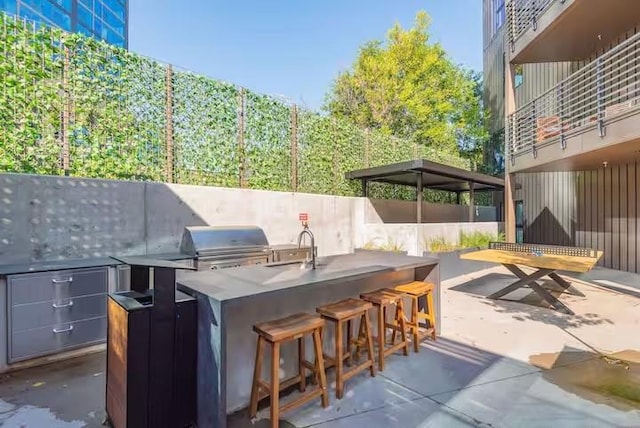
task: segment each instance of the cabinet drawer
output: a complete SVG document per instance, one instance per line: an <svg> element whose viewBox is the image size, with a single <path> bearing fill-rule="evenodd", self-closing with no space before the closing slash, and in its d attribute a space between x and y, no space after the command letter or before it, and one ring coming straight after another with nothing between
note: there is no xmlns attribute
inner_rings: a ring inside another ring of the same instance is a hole
<svg viewBox="0 0 640 428"><path fill-rule="evenodd" d="M81 269L29 274L13 275L8 278L10 305L14 305L50 301L65 303L71 298L86 295L98 294L107 292L107 283L108 277L107 268L94 268L90 269Z"/></svg>
<svg viewBox="0 0 640 428"><path fill-rule="evenodd" d="M12 332L9 352L10 362L37 357L48 354L97 343L106 340L107 320L106 316L72 323L44 327L18 332Z"/></svg>
<svg viewBox="0 0 640 428"><path fill-rule="evenodd" d="M11 308L11 315L10 322L12 332L16 332L26 330L47 326L56 325L92 318L96 318L106 316L106 294L99 294L97 295L77 297L69 299L63 303L57 303L53 301L16 305Z"/></svg>

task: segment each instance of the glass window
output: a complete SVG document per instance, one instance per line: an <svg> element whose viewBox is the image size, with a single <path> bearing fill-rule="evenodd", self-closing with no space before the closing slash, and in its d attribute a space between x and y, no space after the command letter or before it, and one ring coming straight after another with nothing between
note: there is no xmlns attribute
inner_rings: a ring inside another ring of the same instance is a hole
<svg viewBox="0 0 640 428"><path fill-rule="evenodd" d="M505 20L505 0L493 0L494 4L495 17L494 18L494 33L504 24Z"/></svg>
<svg viewBox="0 0 640 428"><path fill-rule="evenodd" d="M104 21L114 30L120 35L124 35L124 23L121 21L114 15L109 11L105 9L104 12Z"/></svg>
<svg viewBox="0 0 640 428"><path fill-rule="evenodd" d="M42 16L23 4L22 4L19 11L19 16L28 20L34 21L39 23L46 22L46 21Z"/></svg>
<svg viewBox="0 0 640 428"><path fill-rule="evenodd" d="M514 78L514 85L516 88L522 85L523 83L523 66L521 65L516 65L515 69Z"/></svg>
<svg viewBox="0 0 640 428"><path fill-rule="evenodd" d="M102 1L96 1L94 5L94 6L93 10L96 16L101 18L102 20L104 12L103 11L103 4L100 2Z"/></svg>
<svg viewBox="0 0 640 428"><path fill-rule="evenodd" d="M107 29L106 33L107 33L106 41L111 44L122 47L124 47L124 38L121 36L115 33L114 31Z"/></svg>
<svg viewBox="0 0 640 428"><path fill-rule="evenodd" d="M86 36L90 37L94 37L94 34L87 28L84 25L80 24L77 27L77 32Z"/></svg>
<svg viewBox="0 0 640 428"><path fill-rule="evenodd" d="M37 20L42 21L49 21L55 25L67 31L71 31L71 18L70 14L65 12L55 4L54 4L47 0L22 0L20 11L20 15L33 19L30 15L28 8L42 17Z"/></svg>
<svg viewBox="0 0 640 428"><path fill-rule="evenodd" d="M93 0L79 0L79 3L83 5L89 9L93 9Z"/></svg>
<svg viewBox="0 0 640 428"><path fill-rule="evenodd" d="M107 37L107 30L105 27L103 22L96 17L94 21L94 32L96 36L102 39L106 39Z"/></svg>
<svg viewBox="0 0 640 428"><path fill-rule="evenodd" d="M114 13L119 19L124 20L125 14L125 8L123 4L116 0L102 0L102 3Z"/></svg>
<svg viewBox="0 0 640 428"><path fill-rule="evenodd" d="M8 13L13 15L17 14L17 0L0 0L0 10L2 10Z"/></svg>
<svg viewBox="0 0 640 428"><path fill-rule="evenodd" d="M516 237L516 243L523 243L524 233L524 220L523 201L518 199L515 203L515 215Z"/></svg>
<svg viewBox="0 0 640 428"><path fill-rule="evenodd" d="M79 5L78 4L77 13L78 21L82 24L86 26L88 28L92 28L93 24L93 16L91 12L83 6Z"/></svg>
<svg viewBox="0 0 640 428"><path fill-rule="evenodd" d="M64 9L69 12L73 11L72 10L72 0L51 0L53 3Z"/></svg>

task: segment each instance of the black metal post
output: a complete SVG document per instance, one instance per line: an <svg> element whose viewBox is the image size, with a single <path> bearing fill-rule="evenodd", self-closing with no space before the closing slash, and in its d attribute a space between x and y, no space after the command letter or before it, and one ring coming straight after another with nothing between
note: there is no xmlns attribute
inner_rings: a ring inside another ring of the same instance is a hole
<svg viewBox="0 0 640 428"><path fill-rule="evenodd" d="M416 176L417 181L416 184L416 203L417 223L422 223L422 202L423 198L422 173L417 173Z"/></svg>

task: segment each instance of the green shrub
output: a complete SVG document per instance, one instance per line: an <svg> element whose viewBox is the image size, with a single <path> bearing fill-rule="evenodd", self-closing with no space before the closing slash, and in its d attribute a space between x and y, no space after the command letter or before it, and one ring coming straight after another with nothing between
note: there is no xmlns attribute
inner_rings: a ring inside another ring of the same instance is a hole
<svg viewBox="0 0 640 428"><path fill-rule="evenodd" d="M504 241L504 234L500 233L496 234L486 232L476 231L469 232L461 231L459 238L459 248L472 248L476 247L483 248L487 248L490 242Z"/></svg>
<svg viewBox="0 0 640 428"><path fill-rule="evenodd" d="M441 236L437 236L426 240L426 245L424 246L434 253L447 252L453 251L457 249L456 245L448 242L445 237Z"/></svg>
<svg viewBox="0 0 640 428"><path fill-rule="evenodd" d="M425 238L425 248L434 253L448 252L468 248L487 248L490 242L499 242L505 240L503 233L494 234L486 232L476 231L469 232L461 231L457 243L448 242L444 236L435 236L431 238Z"/></svg>
<svg viewBox="0 0 640 428"><path fill-rule="evenodd" d="M389 236L386 243L382 244L378 244L372 241L369 241L363 245L363 249L369 250L373 250L395 252L401 252L405 251L404 247L399 243L390 237Z"/></svg>

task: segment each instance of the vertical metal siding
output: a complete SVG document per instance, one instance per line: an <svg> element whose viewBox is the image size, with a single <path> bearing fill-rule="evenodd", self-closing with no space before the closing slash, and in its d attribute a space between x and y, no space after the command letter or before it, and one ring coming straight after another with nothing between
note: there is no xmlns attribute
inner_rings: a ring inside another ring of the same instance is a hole
<svg viewBox="0 0 640 428"><path fill-rule="evenodd" d="M515 197L523 200L525 217L524 238L525 242L549 244L571 245L593 248L604 251L604 256L599 265L614 269L640 273L640 254L638 246L640 239L640 200L636 190L640 185L639 162L622 165L614 165L596 170L575 172L565 171L516 174L517 191Z"/></svg>
<svg viewBox="0 0 640 428"><path fill-rule="evenodd" d="M495 24L494 20L495 18L492 8L492 0L483 0L483 100L485 107L491 111L489 123L489 130L492 135L504 128L505 114L504 70L505 40L505 27L504 25L494 33L493 30Z"/></svg>

